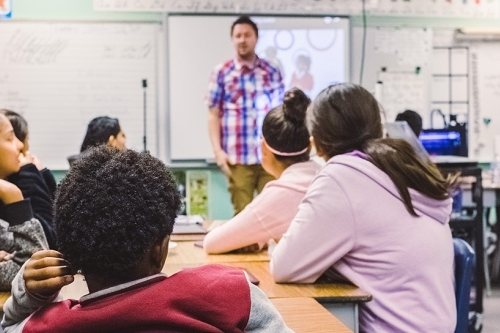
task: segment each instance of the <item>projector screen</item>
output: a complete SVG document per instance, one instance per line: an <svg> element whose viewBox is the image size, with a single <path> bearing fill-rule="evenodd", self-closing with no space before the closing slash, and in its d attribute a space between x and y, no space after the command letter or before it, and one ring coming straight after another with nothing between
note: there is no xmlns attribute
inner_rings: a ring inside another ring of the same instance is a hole
<svg viewBox="0 0 500 333"><path fill-rule="evenodd" d="M208 110L204 102L210 74L216 65L235 57L235 53L230 37L230 26L237 16L168 15L168 41L167 45L168 63L168 90L167 95L169 111L170 158L173 162L181 161L212 160L213 156L208 133ZM281 70L285 88L299 87L312 98L330 84L349 81L349 22L348 18L330 17L280 17L258 16L252 18L259 27L259 39L255 50L258 56L271 62Z"/></svg>

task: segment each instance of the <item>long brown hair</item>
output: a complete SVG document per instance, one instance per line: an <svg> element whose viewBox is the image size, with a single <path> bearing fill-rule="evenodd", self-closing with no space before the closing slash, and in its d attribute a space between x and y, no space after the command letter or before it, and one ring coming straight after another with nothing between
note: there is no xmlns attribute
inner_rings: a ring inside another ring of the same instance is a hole
<svg viewBox="0 0 500 333"><path fill-rule="evenodd" d="M383 133L379 105L375 98L366 89L353 84L343 83L330 86L321 92L310 107L308 114L308 124L316 145L318 152L329 158L356 150L361 151L368 155L371 162L378 168L388 175L397 188L408 212L413 216L417 216L412 204L408 188L411 188L433 199L442 200L449 198L449 191L453 181L452 177L445 180L435 165L421 159L410 144L402 139L382 138Z"/></svg>

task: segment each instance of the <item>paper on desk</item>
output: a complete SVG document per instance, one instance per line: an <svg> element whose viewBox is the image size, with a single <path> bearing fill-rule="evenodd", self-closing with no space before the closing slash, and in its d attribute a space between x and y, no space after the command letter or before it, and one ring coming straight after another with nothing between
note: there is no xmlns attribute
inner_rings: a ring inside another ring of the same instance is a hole
<svg viewBox="0 0 500 333"><path fill-rule="evenodd" d="M203 217L200 215L178 215L175 221L175 224L202 224L204 221Z"/></svg>

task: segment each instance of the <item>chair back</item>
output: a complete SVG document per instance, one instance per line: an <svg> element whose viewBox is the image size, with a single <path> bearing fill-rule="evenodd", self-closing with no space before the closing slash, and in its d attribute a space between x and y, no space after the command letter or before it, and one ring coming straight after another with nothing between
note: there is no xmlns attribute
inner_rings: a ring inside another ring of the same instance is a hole
<svg viewBox="0 0 500 333"><path fill-rule="evenodd" d="M459 238L453 238L454 251L455 273L455 290L457 314L457 324L455 329L455 333L467 333L469 324L469 313L471 288L475 265L475 253L471 246L465 241Z"/></svg>

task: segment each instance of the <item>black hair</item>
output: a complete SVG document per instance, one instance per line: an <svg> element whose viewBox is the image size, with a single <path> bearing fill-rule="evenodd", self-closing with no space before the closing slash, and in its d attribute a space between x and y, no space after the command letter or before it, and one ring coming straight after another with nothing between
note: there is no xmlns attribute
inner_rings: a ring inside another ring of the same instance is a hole
<svg viewBox="0 0 500 333"><path fill-rule="evenodd" d="M61 184L56 195L54 221L59 243L59 250L72 265L75 270L81 270L85 274L116 280L125 280L133 275L137 266L147 252L156 244L172 233L175 218L180 206L180 200L176 185L170 173L162 162L147 152L138 152L126 149L122 150L104 145L90 149L88 154L75 163Z"/></svg>
<svg viewBox="0 0 500 333"><path fill-rule="evenodd" d="M410 127L418 138L422 130L422 117L416 112L412 110L405 110L404 112L400 113L396 116L396 121L406 121Z"/></svg>
<svg viewBox="0 0 500 333"><path fill-rule="evenodd" d="M257 38L258 36L258 29L257 25L253 22L249 16L245 15L242 15L244 16L240 16L236 21L235 20L231 26L230 35L231 36L233 35L233 31L235 26L239 24L247 24L251 26L251 27L254 31L256 35Z"/></svg>
<svg viewBox="0 0 500 333"><path fill-rule="evenodd" d="M382 138L383 134L381 120L379 104L370 92L358 85L346 83L342 83L327 87L315 99L308 115L308 123L317 148L318 152L329 158L356 150L366 153L373 164L388 175L397 188L408 212L413 216L417 216L413 208L408 188L412 188L431 198L438 200L446 200L449 196L449 191L457 177L451 176L445 180L435 165L430 162L422 160L408 142L400 139Z"/></svg>
<svg viewBox="0 0 500 333"><path fill-rule="evenodd" d="M285 93L283 104L271 110L266 116L263 123L262 130L263 136L269 146L274 149L281 152L288 153L298 152L309 146L309 133L305 121L308 106L310 105L311 101L303 91L297 88L293 88ZM309 160L309 149L302 154L297 156L282 156L274 154L277 160L288 165Z"/></svg>
<svg viewBox="0 0 500 333"><path fill-rule="evenodd" d="M16 112L6 109L2 109L1 108L0 113L5 115L9 120L10 121L14 131L14 133L18 140L24 143L28 134L28 125L24 117Z"/></svg>
<svg viewBox="0 0 500 333"><path fill-rule="evenodd" d="M87 131L81 147L80 152L82 152L92 147L100 145L107 144L110 136L117 136L121 130L118 119L116 118L111 118L107 116L102 116L94 118L90 121L87 127Z"/></svg>

